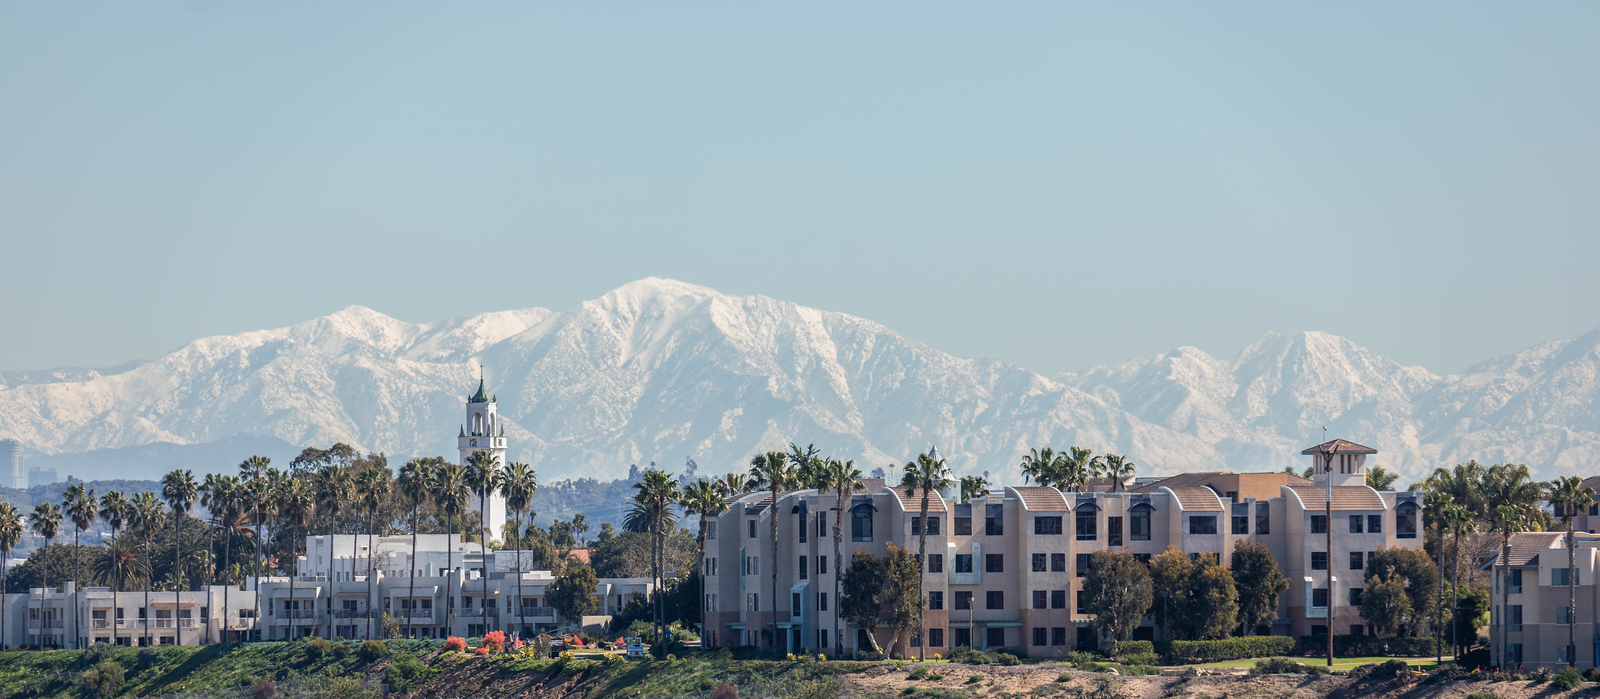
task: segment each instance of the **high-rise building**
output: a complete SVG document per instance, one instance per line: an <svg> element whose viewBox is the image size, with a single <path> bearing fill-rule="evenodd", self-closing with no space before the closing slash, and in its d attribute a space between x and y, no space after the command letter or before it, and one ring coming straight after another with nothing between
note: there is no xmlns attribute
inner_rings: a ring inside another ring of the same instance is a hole
<svg viewBox="0 0 1600 699"><path fill-rule="evenodd" d="M12 439L0 440L0 476L4 476L6 485L13 488L22 489L27 486L22 468L22 446L19 441Z"/></svg>
<svg viewBox="0 0 1600 699"><path fill-rule="evenodd" d="M458 447L461 465L466 466L474 452L487 452L501 468L505 468L506 442L504 427L498 415L497 402L494 396L486 393L484 381L480 376L480 384L476 393L467 399L466 410L467 424L462 426L458 434ZM487 498L473 497L473 507L486 516L491 528L489 538L495 538L506 519L506 505L504 497L494 491Z"/></svg>
<svg viewBox="0 0 1600 699"><path fill-rule="evenodd" d="M30 488L39 485L47 485L58 481L57 469L53 468L44 469L42 468L33 468L28 470L27 486Z"/></svg>

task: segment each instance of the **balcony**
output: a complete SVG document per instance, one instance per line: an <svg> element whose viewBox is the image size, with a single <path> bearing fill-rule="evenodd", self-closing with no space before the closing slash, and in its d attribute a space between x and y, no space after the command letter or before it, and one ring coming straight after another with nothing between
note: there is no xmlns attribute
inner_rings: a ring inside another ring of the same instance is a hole
<svg viewBox="0 0 1600 699"><path fill-rule="evenodd" d="M42 620L42 627L41 620L31 618L28 622L28 629L51 628L55 629L64 628L64 619L56 618Z"/></svg>
<svg viewBox="0 0 1600 699"><path fill-rule="evenodd" d="M552 607L530 607L521 608L521 614L517 621L520 623L528 623L540 621L554 621L557 614L556 610Z"/></svg>
<svg viewBox="0 0 1600 699"><path fill-rule="evenodd" d="M107 629L112 628L111 620L103 619L91 619L91 629Z"/></svg>
<svg viewBox="0 0 1600 699"><path fill-rule="evenodd" d="M332 612L334 617L340 619L365 619L367 616L367 612L362 610L355 610L339 609ZM373 618L377 618L381 615L375 613Z"/></svg>

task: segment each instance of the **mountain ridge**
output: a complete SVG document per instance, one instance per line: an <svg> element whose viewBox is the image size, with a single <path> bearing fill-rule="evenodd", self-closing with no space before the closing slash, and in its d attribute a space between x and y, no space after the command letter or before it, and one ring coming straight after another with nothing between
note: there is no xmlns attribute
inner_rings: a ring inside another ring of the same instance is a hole
<svg viewBox="0 0 1600 699"><path fill-rule="evenodd" d="M1437 466L1473 459L1526 461L1546 475L1577 472L1600 454L1600 330L1483 361L1460 374L1440 376L1323 332L1268 333L1227 358L1190 347L1048 377L998 360L956 357L867 319L757 295L735 296L671 279L646 277L560 312L534 306L412 324L357 305L282 328L200 338L154 360L103 370L11 371L0 378L0 437L13 436L39 454L107 453L147 444L195 445L264 439L300 446L344 442L399 458L452 452L465 396L475 385L481 363L500 402L514 459L533 463L546 477L616 477L631 465L694 458L708 473L738 468L755 452L810 441L869 469L898 463L936 443L959 473L989 472L997 480L1020 483L1015 464L1028 447L1077 445L1130 455L1145 474L1207 469L1256 470L1301 466L1298 450L1319 440L1323 430L1380 448L1378 462L1415 480Z"/></svg>

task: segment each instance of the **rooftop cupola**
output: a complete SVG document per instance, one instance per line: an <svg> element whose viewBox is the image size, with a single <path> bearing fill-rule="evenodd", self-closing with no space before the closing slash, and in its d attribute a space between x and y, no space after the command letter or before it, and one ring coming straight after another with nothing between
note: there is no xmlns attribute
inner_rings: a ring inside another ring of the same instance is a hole
<svg viewBox="0 0 1600 699"><path fill-rule="evenodd" d="M1335 439L1323 444L1304 449L1301 453L1312 457L1314 470L1313 481L1315 485L1326 485L1331 477L1332 486L1358 486L1366 484L1365 456L1378 453L1376 449L1341 439Z"/></svg>

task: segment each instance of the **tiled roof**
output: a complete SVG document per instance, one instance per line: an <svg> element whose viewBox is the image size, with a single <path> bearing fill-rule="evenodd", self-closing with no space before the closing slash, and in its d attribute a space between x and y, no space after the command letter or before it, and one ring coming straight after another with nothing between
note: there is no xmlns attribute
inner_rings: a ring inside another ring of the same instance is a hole
<svg viewBox="0 0 1600 699"><path fill-rule="evenodd" d="M1149 484L1137 486L1129 491L1135 493L1151 493L1158 492L1161 487L1177 487L1204 486L1211 478L1229 472L1196 472L1177 474Z"/></svg>
<svg viewBox="0 0 1600 699"><path fill-rule="evenodd" d="M1026 509L1032 511L1065 511L1070 509L1066 499L1056 488L1035 486L1013 486L1008 489L1016 493Z"/></svg>
<svg viewBox="0 0 1600 699"><path fill-rule="evenodd" d="M1300 454L1307 455L1322 454L1331 449L1334 454L1375 454L1379 452L1375 449L1342 439L1335 439L1323 444L1304 449Z"/></svg>
<svg viewBox="0 0 1600 699"><path fill-rule="evenodd" d="M1332 506L1335 511L1377 511L1386 509L1383 499L1372 488L1365 486L1334 486L1332 490ZM1327 490L1325 486L1307 485L1292 485L1288 487L1297 494L1306 508L1313 510L1322 508L1327 500Z"/></svg>
<svg viewBox="0 0 1600 699"><path fill-rule="evenodd" d="M1315 482L1312 479L1293 474L1286 474L1288 480L1287 484L1292 486L1297 485L1310 485Z"/></svg>
<svg viewBox="0 0 1600 699"><path fill-rule="evenodd" d="M1168 488L1175 494L1181 507L1185 511L1214 511L1219 512L1224 510L1216 493L1208 488L1200 486L1182 486Z"/></svg>
<svg viewBox="0 0 1600 699"><path fill-rule="evenodd" d="M1511 537L1510 556L1511 566L1533 565L1537 563L1537 557L1541 551L1551 548L1563 536L1564 532L1529 532L1515 534ZM1496 547L1494 557L1489 562L1493 565L1499 565L1499 559L1500 548Z"/></svg>
<svg viewBox="0 0 1600 699"><path fill-rule="evenodd" d="M1586 478L1581 482L1583 486L1593 489L1598 493L1600 493L1600 476L1593 476Z"/></svg>
<svg viewBox="0 0 1600 699"><path fill-rule="evenodd" d="M907 512L920 513L921 509L922 493L920 489L916 491L916 495L908 497L906 489L900 488L892 489L901 499ZM933 513L942 513L947 511L944 499L937 491L929 492L928 501L928 512Z"/></svg>

